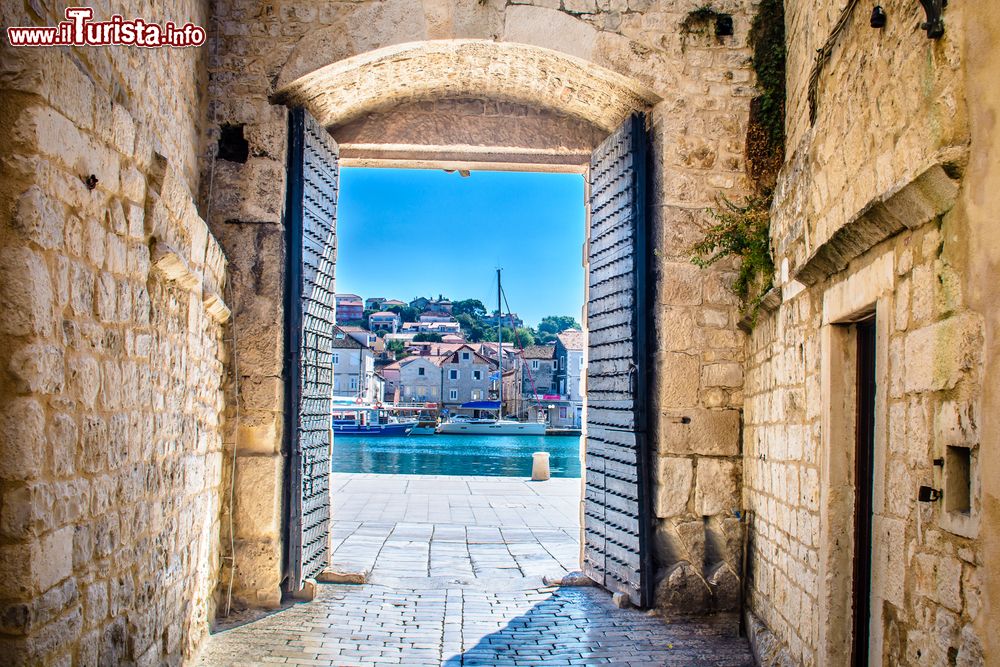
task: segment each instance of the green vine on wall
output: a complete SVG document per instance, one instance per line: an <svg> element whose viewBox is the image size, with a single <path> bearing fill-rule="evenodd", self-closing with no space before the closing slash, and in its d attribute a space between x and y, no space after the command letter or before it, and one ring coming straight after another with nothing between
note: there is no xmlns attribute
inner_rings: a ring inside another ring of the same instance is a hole
<svg viewBox="0 0 1000 667"><path fill-rule="evenodd" d="M703 269L729 256L739 259L739 269L731 290L739 297L742 309L753 319L763 298L773 283L774 264L770 243L770 212L777 175L784 160L785 88L785 58L786 54L783 0L762 0L751 25L749 40L753 51L752 62L756 75L759 94L752 100L745 147L746 172L752 186L750 195L738 203L720 195L715 208L708 210L715 222L706 230L704 238L692 247L692 261Z"/></svg>
<svg viewBox="0 0 1000 667"><path fill-rule="evenodd" d="M756 118L766 138L766 151L777 153L783 159L786 90L785 86L786 58L783 0L762 0L751 25L749 41L753 51L752 62L756 75L759 94L756 99L758 108Z"/></svg>
<svg viewBox="0 0 1000 667"><path fill-rule="evenodd" d="M731 289L739 297L742 308L751 314L757 309L762 298L772 285L774 268L769 236L770 209L772 198L770 193L764 195L757 194L746 197L741 204L720 196L717 201L717 207L708 211L716 223L707 228L704 238L693 246L693 262L702 269L728 257L737 257L741 260L738 272Z"/></svg>

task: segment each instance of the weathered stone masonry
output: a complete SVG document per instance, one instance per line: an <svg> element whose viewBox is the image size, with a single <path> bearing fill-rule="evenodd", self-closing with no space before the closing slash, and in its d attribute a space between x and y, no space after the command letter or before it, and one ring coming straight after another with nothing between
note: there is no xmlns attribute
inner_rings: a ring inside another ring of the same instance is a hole
<svg viewBox="0 0 1000 667"><path fill-rule="evenodd" d="M0 653L3 664L176 664L196 650L215 611L214 594L219 575L219 486L221 477L222 333L225 258L194 207L203 79L199 51L144 51L116 48L12 50L5 45L0 56L0 112L4 129L0 149L0 335ZM3 3L3 25L55 24L64 2ZM206 21L205 5L195 1L161 4L156 15ZM150 10L127 2L122 13Z"/></svg>
<svg viewBox="0 0 1000 667"><path fill-rule="evenodd" d="M883 1L890 20L883 32L870 29L861 3L820 76L816 124L810 124L806 91L813 58L839 16L841 4L786 1L788 52L787 157L778 183L772 231L780 306L761 314L751 337L738 333L731 264L701 272L688 261L716 194L741 195L747 112L754 90L746 43L753 1L712 2L712 9L734 16L734 36L680 28L697 3L662 0L536 2L177 0L110 4L97 11L201 23L213 37L204 49L152 50L105 48L0 50L0 335L0 653L16 664L179 663L195 653L233 574L235 602L273 607L281 595L284 226L286 103L309 106L358 164L502 165L578 170L591 146L631 110L646 109L652 121L653 214L657 349L653 363L658 604L667 613L734 608L740 568L737 506L751 509L749 622L763 662L828 665L843 662L845 609L838 568L849 554L836 541L846 509L834 460L843 463L831 369L843 321L874 305L880 324L873 658L883 664L992 664L998 579L988 557L1000 547L1000 482L996 337L1000 168L990 148L1000 142L994 64L1000 57L998 17L963 2L950 3L944 39L930 42L915 26L922 18L917 2ZM971 452L973 505L966 514L915 501L917 485L948 487L933 459L947 457L950 447ZM3 25L54 25L67 3L13 0L0 6ZM213 160L222 125L244 134L247 161ZM232 370L227 306L234 308L240 376L238 429ZM423 87L380 78L384 62L411 68ZM238 444L237 478L229 480L229 456ZM468 69L494 60L490 77Z"/></svg>
<svg viewBox="0 0 1000 667"><path fill-rule="evenodd" d="M970 271L979 250L969 245L977 226L990 219L972 217L961 201L970 193L969 109L987 103L968 94L962 63L976 55L966 50L966 32L975 12L956 4L947 7L946 35L937 42L914 28L924 17L917 3L883 2L890 19L884 31L872 30L862 6L850 19L820 77L815 124L810 123L806 91L815 50L825 42L837 18L834 6L818 17L812 3L785 2L788 40L788 154L778 182L771 228L781 305L761 317L748 343L744 443L744 499L755 513L751 534L750 610L769 628L755 637L761 661L811 665L841 664L849 653L851 557L852 475L844 472L854 454L850 409L838 409L837 368L842 324L861 310L874 309L878 323L871 655L874 665L984 664L985 624L983 585L991 561L981 536L996 529L983 514L986 461L997 455L987 447L989 417L983 408L986 312L968 298L983 289ZM972 453L971 506L966 512L948 508L954 453ZM920 484L944 490L946 499L933 504L916 501Z"/></svg>
<svg viewBox="0 0 1000 667"><path fill-rule="evenodd" d="M305 105L342 145L343 161L367 164L420 164L431 154L453 168L515 163L531 168L580 168L592 147L633 110L649 108L653 135L653 194L658 352L652 361L658 481L656 550L662 585L659 604L676 614L711 608L736 609L739 526L731 511L739 507L742 334L738 333L736 300L728 291L732 265L702 271L690 264L688 249L697 238L716 193L741 193L747 109L754 91L746 44L752 5L746 2L718 2L718 10L735 16L735 35L716 38L713 24L686 33L680 26L694 7L671 2L576 5L480 3L394 0L388 2L275 4L253 0L226 2L210 52L210 135L216 139L221 125L241 126L250 148L247 162L205 161L203 192L212 177L215 185L209 224L229 256L242 385L236 501L261 510L237 523L235 596L242 602L276 604L280 581L282 379L280 361L283 234L281 212L284 189L286 110L279 102ZM545 130L567 120L558 141ZM475 151L467 147L469 134L479 133ZM364 146L356 139L368 127Z"/></svg>

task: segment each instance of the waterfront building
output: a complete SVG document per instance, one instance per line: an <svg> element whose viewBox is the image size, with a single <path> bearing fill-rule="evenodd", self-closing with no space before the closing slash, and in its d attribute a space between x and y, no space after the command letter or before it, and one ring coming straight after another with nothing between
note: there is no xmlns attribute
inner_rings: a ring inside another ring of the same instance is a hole
<svg viewBox="0 0 1000 667"><path fill-rule="evenodd" d="M335 298L336 308L336 321L339 323L356 322L363 320L364 303L361 297L355 294L348 294L337 294Z"/></svg>
<svg viewBox="0 0 1000 667"><path fill-rule="evenodd" d="M384 330L395 334L399 329L402 323L401 319L398 314L387 311L381 311L369 315L369 329L372 331Z"/></svg>
<svg viewBox="0 0 1000 667"><path fill-rule="evenodd" d="M333 331L332 349L333 375L333 397L354 398L366 403L370 403L376 401L374 375L375 371L373 350L366 344L339 326L334 326Z"/></svg>
<svg viewBox="0 0 1000 667"><path fill-rule="evenodd" d="M580 329L568 329L558 334L555 344L557 365L556 374L556 382L562 399L557 409L556 419L559 426L579 428L582 423L584 360L584 353L586 346L586 335Z"/></svg>

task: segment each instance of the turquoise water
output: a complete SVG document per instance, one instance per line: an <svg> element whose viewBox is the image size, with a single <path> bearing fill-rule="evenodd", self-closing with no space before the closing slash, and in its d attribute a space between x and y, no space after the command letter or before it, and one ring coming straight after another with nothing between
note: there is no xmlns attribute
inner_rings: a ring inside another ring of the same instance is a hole
<svg viewBox="0 0 1000 667"><path fill-rule="evenodd" d="M335 436L332 465L334 472L405 474L468 475L531 477L532 452L545 451L550 452L550 470L553 477L580 477L579 437L555 436L505 436L429 435L431 436L371 437Z"/></svg>

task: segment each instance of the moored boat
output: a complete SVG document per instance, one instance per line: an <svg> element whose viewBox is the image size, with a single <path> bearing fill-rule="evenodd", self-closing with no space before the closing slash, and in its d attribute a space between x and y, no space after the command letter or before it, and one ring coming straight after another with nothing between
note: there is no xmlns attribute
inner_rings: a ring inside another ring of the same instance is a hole
<svg viewBox="0 0 1000 667"><path fill-rule="evenodd" d="M377 424L368 424L360 423L356 420L333 420L333 430L335 435L344 436L404 436L409 434L414 427L414 422L408 422Z"/></svg>
<svg viewBox="0 0 1000 667"><path fill-rule="evenodd" d="M523 422L503 418L503 339L501 318L497 317L497 356L498 370L497 374L498 392L498 401L474 401L461 404L460 409L496 411L496 418L472 418L462 415L455 415L437 427L436 432L442 434L481 435L523 435L542 436L546 434L547 424L543 422ZM502 301L501 270L497 269L497 314L501 313Z"/></svg>
<svg viewBox="0 0 1000 667"><path fill-rule="evenodd" d="M416 422L409 434L411 435L432 435L437 432L438 422L437 420L423 420Z"/></svg>
<svg viewBox="0 0 1000 667"><path fill-rule="evenodd" d="M466 419L450 420L441 424L437 429L437 433L446 434L481 435L532 435L545 436L547 424L538 422L521 422L513 420L499 418L501 419Z"/></svg>
<svg viewBox="0 0 1000 667"><path fill-rule="evenodd" d="M405 436L409 434L417 423L416 421L402 421L382 410L380 406L376 406L359 403L343 405L338 405L335 401L331 424L334 435L347 436L365 436L372 437Z"/></svg>

